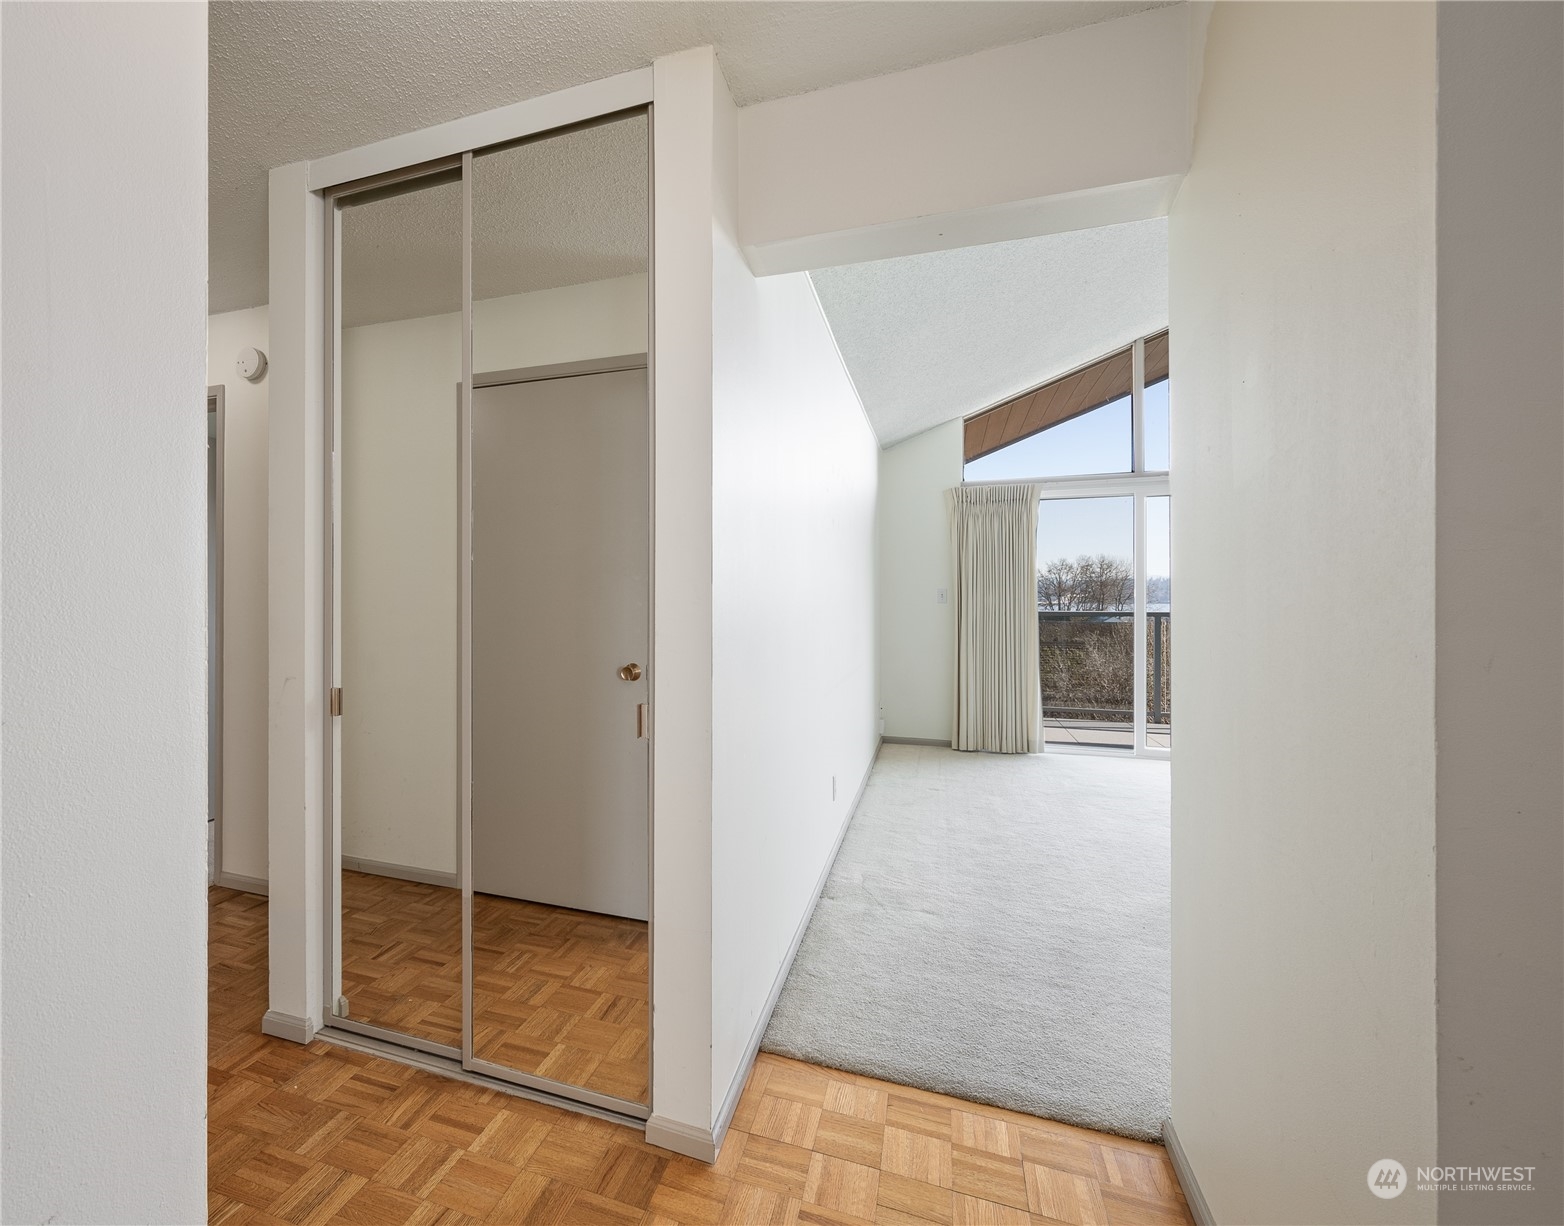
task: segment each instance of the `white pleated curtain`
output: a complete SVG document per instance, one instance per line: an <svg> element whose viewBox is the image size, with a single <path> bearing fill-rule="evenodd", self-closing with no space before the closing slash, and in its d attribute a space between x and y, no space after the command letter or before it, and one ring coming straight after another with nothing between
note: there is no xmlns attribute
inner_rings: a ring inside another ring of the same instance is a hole
<svg viewBox="0 0 1564 1226"><path fill-rule="evenodd" d="M947 492L955 576L956 673L952 744L955 749L1010 753L1038 753L1042 742L1036 576L1036 535L1041 487L1035 484L959 486Z"/></svg>

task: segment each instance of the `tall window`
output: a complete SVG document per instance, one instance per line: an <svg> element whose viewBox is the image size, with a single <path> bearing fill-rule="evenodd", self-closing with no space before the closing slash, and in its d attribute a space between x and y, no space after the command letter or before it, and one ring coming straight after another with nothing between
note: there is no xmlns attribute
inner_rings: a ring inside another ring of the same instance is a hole
<svg viewBox="0 0 1564 1226"><path fill-rule="evenodd" d="M966 420L964 478L967 482L1037 480L1044 486L1037 540L1037 594L1041 689L1047 749L1163 755L1171 750L1170 406L1166 331Z"/></svg>

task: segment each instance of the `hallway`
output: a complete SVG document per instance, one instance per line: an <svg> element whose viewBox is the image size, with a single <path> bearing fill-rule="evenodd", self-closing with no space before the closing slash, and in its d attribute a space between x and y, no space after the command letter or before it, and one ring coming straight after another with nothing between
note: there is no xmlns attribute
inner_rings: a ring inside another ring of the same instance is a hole
<svg viewBox="0 0 1564 1226"><path fill-rule="evenodd" d="M306 1048L259 1034L266 993L266 899L216 887L210 891L209 1220L221 1226L334 1223L344 1226L466 1226L470 1223L694 1224L911 1222L955 1226L965 1223L1185 1223L1191 1219L1162 1148L765 1055L758 1061L715 1167L647 1145L633 1129L435 1075L317 1040Z"/></svg>

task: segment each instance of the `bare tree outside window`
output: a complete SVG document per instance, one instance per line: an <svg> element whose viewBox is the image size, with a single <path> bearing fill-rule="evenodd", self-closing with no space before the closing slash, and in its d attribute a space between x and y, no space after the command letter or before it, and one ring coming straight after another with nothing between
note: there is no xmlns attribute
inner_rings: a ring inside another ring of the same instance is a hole
<svg viewBox="0 0 1564 1226"><path fill-rule="evenodd" d="M1133 608L1134 586L1132 566L1128 560L1104 554L1090 555L1083 554L1073 559L1060 557L1038 570L1038 608L1071 611L1103 611Z"/></svg>
<svg viewBox="0 0 1564 1226"><path fill-rule="evenodd" d="M1037 573L1037 600L1040 613L1102 614L1098 617L1039 617L1040 669L1045 716L1115 723L1125 722L1133 711L1133 569L1130 560L1106 554L1056 558L1040 566ZM1161 669L1163 693L1160 705L1152 698L1147 706L1164 714L1170 707L1170 669ZM1157 577L1158 591L1148 581L1148 603L1167 602L1167 578ZM1166 625L1156 646L1166 663L1170 646ZM1154 627L1148 622L1148 641Z"/></svg>

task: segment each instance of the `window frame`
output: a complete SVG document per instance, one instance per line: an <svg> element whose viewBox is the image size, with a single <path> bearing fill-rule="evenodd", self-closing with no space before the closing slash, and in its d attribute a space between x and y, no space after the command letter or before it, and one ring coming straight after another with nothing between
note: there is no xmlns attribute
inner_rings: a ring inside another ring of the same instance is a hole
<svg viewBox="0 0 1564 1226"><path fill-rule="evenodd" d="M1010 478L969 480L965 475L968 466L1046 432L1051 426L1015 439L979 456L968 459L962 455L963 485L987 485L1010 484L1020 481L1064 481L1091 480L1138 476L1166 475L1171 469L1171 437L1169 441L1169 469L1147 469L1146 464L1145 379L1147 342L1165 334L1166 329L1135 340L1128 348L1131 358L1131 377L1129 393L1131 404L1131 468L1127 471L1047 477L1020 475ZM995 412L1027 396L1043 390L1122 355L1126 350L1120 349L1035 388L963 418L964 423L971 422ZM1120 394L1077 415L1083 417L1120 401ZM1172 405L1170 387L1169 420L1171 428ZM1055 424L1061 425L1078 418L1071 417ZM1168 375L1161 375L1154 383L1168 379Z"/></svg>
<svg viewBox="0 0 1564 1226"><path fill-rule="evenodd" d="M1147 745L1147 632L1146 499L1154 497L1168 497L1170 533L1173 513L1170 470L1145 470L1144 387L1146 338L1140 338L1132 345L1131 414L1132 444L1132 468L1130 472L1087 474L1055 477L968 481L963 477L962 485L980 486L1031 483L1039 485L1041 500L1128 496L1133 498L1132 558L1134 581L1133 618L1134 663L1133 720L1132 750L1129 754L1119 749L1079 746L1046 745L1043 752L1121 757L1131 756L1167 760L1171 758L1171 749ZM1169 419L1171 424L1172 406L1170 385Z"/></svg>

